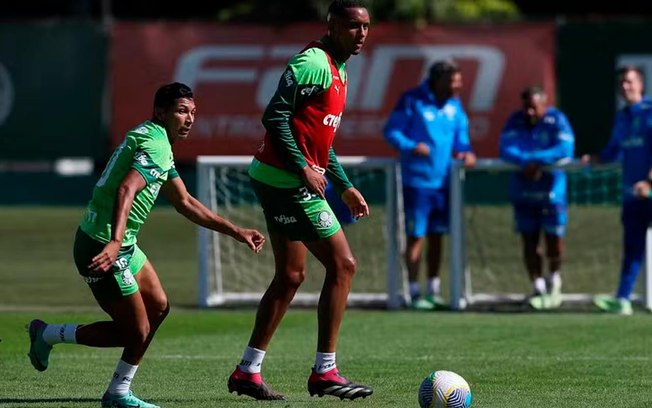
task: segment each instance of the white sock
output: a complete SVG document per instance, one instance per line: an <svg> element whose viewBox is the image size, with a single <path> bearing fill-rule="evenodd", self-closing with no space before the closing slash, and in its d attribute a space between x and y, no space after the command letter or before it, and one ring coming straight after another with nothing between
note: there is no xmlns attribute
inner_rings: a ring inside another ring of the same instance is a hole
<svg viewBox="0 0 652 408"><path fill-rule="evenodd" d="M431 277L433 278L428 278L427 289L428 294L435 295L439 295L440 293L440 278L438 277Z"/></svg>
<svg viewBox="0 0 652 408"><path fill-rule="evenodd" d="M247 346L244 351L242 359L238 366L240 370L249 373L260 373L263 360L265 356L266 352L262 350L248 346Z"/></svg>
<svg viewBox="0 0 652 408"><path fill-rule="evenodd" d="M534 280L534 290L539 294L545 294L546 292L546 283L544 278L543 277L539 277Z"/></svg>
<svg viewBox="0 0 652 408"><path fill-rule="evenodd" d="M552 288L554 288L558 290L560 290L562 285L562 279L559 271L555 271L551 273L550 280Z"/></svg>
<svg viewBox="0 0 652 408"><path fill-rule="evenodd" d="M420 297L420 287L418 282L414 281L415 282L409 282L409 287L410 295L412 299L416 299L416 298Z"/></svg>
<svg viewBox="0 0 652 408"><path fill-rule="evenodd" d="M132 365L120 360L118 363L112 379L107 390L108 393L115 395L127 395L130 389L131 382L138 368L138 365Z"/></svg>
<svg viewBox="0 0 652 408"><path fill-rule="evenodd" d="M43 334L42 336L44 341L49 344L52 345L60 343L76 343L76 330L79 325L71 324L47 324L46 328L43 330Z"/></svg>
<svg viewBox="0 0 652 408"><path fill-rule="evenodd" d="M316 352L315 366L313 368L316 373L322 374L336 368L336 352L328 353Z"/></svg>

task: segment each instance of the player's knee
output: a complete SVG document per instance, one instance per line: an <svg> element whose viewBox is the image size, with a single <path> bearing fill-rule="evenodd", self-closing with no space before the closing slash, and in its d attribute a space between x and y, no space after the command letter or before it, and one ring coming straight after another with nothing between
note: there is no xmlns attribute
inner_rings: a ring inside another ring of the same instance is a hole
<svg viewBox="0 0 652 408"><path fill-rule="evenodd" d="M356 271L357 266L357 262L355 258L351 255L342 258L338 260L337 265L337 275L342 278L349 278L349 279L353 277Z"/></svg>
<svg viewBox="0 0 652 408"><path fill-rule="evenodd" d="M170 307L167 297L164 292L158 296L155 296L150 298L148 297L145 304L147 312L148 318L151 324L157 326L164 320L169 313Z"/></svg>
<svg viewBox="0 0 652 408"><path fill-rule="evenodd" d="M143 321L138 323L133 327L126 331L125 338L127 345L134 347L138 347L143 346L146 342L149 336L151 328L150 324L148 320Z"/></svg>
<svg viewBox="0 0 652 408"><path fill-rule="evenodd" d="M295 270L286 270L282 273L278 275L280 279L283 286L287 288L291 288L298 289L304 281L306 276L306 272L305 269L297 269Z"/></svg>

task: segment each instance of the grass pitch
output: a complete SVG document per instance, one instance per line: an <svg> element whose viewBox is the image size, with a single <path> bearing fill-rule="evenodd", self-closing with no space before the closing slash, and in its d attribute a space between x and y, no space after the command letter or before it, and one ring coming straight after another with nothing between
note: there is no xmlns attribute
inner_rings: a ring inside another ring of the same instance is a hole
<svg viewBox="0 0 652 408"><path fill-rule="evenodd" d="M166 207L154 210L140 237L140 243L155 266L174 306L171 314L158 333L133 383L136 394L166 407L239 407L257 405L285 407L324 407L350 405L365 407L416 407L419 383L433 369L455 370L469 382L474 396L473 407L511 408L652 407L651 354L649 342L650 315L641 313L625 318L594 313L426 313L349 310L345 317L338 347L338 367L354 380L374 387L375 394L364 401L342 402L333 397L310 398L305 387L315 350L317 325L314 310L291 310L272 342L263 370L270 385L289 396L289 402L261 403L227 393L226 382L248 339L255 315L253 309L197 311L191 307L196 303L196 243L194 226ZM52 355L50 368L44 373L35 372L27 359L28 338L23 326L35 316L51 322L86 322L103 319L87 288L78 277L72 261L71 244L82 209L0 207L0 407L97 407L121 351L58 344ZM601 255L619 252L619 233L607 234L594 230L572 244L575 251L595 249ZM585 266L584 282L599 272L615 281L617 272L597 258L583 257L577 263ZM604 223L611 215L581 211L585 225ZM594 238L609 240L596 246Z"/></svg>
<svg viewBox="0 0 652 408"><path fill-rule="evenodd" d="M433 369L447 369L459 373L468 381L474 396L473 407L495 408L518 407L543 408L560 407L650 407L652 381L649 373L652 356L649 344L649 316L641 314L626 318L593 314L501 314L380 312L352 310L346 314L338 347L338 365L344 374L375 389L374 395L364 400L344 402L332 397L309 397L305 384L313 361L316 338L316 321L313 311L293 310L286 316L270 347L263 369L266 378L274 388L287 394L288 402L261 403L227 392L225 381L240 357L253 323L253 312L173 310L152 344L133 383L133 389L141 396L165 407L242 407L246 406L319 407L354 406L365 407L417 407L417 391L421 380ZM0 314L0 369L0 407L97 407L121 352L115 349L95 349L71 345L55 345L48 370L41 374L32 368L27 357L28 341L22 326L35 316L54 322L91 321L104 316L92 313L21 313Z"/></svg>

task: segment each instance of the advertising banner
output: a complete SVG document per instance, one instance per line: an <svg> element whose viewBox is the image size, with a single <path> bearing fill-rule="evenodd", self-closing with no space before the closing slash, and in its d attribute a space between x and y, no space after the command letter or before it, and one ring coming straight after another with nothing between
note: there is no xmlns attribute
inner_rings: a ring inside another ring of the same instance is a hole
<svg viewBox="0 0 652 408"><path fill-rule="evenodd" d="M111 61L113 117L111 133L113 146L119 144L127 130L150 117L153 95L158 86L171 81L183 82L192 87L196 94L197 118L190 138L174 148L177 160L192 161L199 154L252 155L261 142L264 131L260 122L261 114L274 91L289 58L312 40L321 37L325 28L323 24L293 25L284 29L264 26L169 23L117 23L112 34ZM347 63L349 80L347 104L335 142L336 152L340 155L394 155L393 149L382 138L382 127L402 92L419 84L434 61L451 57L461 65L464 79L463 104L470 118L472 144L481 157L497 156L499 133L507 117L520 106L519 94L525 86L541 85L555 102L554 24L511 24L479 26L432 26L421 30L399 25L372 26L365 48L360 55L351 57Z"/></svg>
<svg viewBox="0 0 652 408"><path fill-rule="evenodd" d="M3 23L0 27L0 160L17 161L49 160L61 157L81 156L96 158L104 157L108 144L106 127L102 117L106 75L107 39L99 24L83 23Z"/></svg>

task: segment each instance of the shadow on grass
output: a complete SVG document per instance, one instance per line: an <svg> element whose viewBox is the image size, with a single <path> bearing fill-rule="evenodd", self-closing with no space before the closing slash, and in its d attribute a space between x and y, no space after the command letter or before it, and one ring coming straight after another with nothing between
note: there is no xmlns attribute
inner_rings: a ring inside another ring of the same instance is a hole
<svg viewBox="0 0 652 408"><path fill-rule="evenodd" d="M0 398L0 404L6 403L21 404L32 404L55 403L80 403L95 402L99 402L99 398Z"/></svg>

